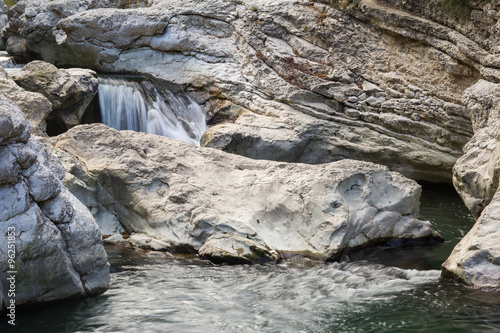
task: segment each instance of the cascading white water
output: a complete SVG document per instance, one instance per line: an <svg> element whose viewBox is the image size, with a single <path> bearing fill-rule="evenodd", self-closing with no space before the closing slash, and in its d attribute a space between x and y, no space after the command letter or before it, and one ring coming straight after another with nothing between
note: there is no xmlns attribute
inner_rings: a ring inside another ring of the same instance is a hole
<svg viewBox="0 0 500 333"><path fill-rule="evenodd" d="M120 130L131 130L166 136L167 137L181 140L198 146L201 136L206 130L206 117L205 112L191 97L180 91L175 91L166 86L161 86L141 77L100 77L98 91L102 122L110 127Z"/></svg>
<svg viewBox="0 0 500 333"><path fill-rule="evenodd" d="M11 56L5 51L0 51L0 66L5 67L3 68L15 69L13 68L19 69L23 67L25 65L23 64L16 64L12 56Z"/></svg>

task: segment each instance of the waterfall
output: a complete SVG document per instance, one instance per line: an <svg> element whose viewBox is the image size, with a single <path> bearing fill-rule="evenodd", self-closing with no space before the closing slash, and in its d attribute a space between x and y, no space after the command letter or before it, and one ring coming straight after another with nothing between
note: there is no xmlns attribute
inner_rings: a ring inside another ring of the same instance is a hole
<svg viewBox="0 0 500 333"><path fill-rule="evenodd" d="M11 69L15 68L18 69L23 67L25 65L23 64L17 64L13 58L13 57L9 55L6 51L0 51L0 66Z"/></svg>
<svg viewBox="0 0 500 333"><path fill-rule="evenodd" d="M118 130L131 130L160 135L184 141L198 146L200 139L206 128L206 120L205 111L190 97L179 89L169 84L162 84L140 77L122 76L118 77L99 77L99 85L98 89L100 109L103 123Z"/></svg>

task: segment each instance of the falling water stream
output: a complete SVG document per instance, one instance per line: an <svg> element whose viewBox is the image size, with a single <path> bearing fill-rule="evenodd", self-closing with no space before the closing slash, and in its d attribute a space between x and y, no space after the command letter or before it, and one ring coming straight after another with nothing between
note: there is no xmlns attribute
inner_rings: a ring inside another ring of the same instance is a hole
<svg viewBox="0 0 500 333"><path fill-rule="evenodd" d="M206 128L206 122L205 111L189 96L172 85L157 82L138 76L101 76L99 80L98 91L102 122L110 127L120 130L131 130L160 135L181 140L198 146L200 139Z"/></svg>
<svg viewBox="0 0 500 333"><path fill-rule="evenodd" d="M25 65L23 64L18 64L11 55L10 55L5 51L0 51L0 66L5 68L8 69L19 69L23 67Z"/></svg>
<svg viewBox="0 0 500 333"><path fill-rule="evenodd" d="M500 295L477 292L449 281L441 281L439 267L456 243L472 226L473 220L451 187L425 185L422 201L421 217L430 220L447 240L443 245L397 248L381 247L354 255L343 262L326 264L305 261L284 263L277 265L231 266L218 266L194 257L174 257L163 254L114 246L107 247L112 272L110 290L98 297L60 303L19 311L16 332L203 332L434 332L500 332ZM0 324L0 332L8 332L7 327Z"/></svg>

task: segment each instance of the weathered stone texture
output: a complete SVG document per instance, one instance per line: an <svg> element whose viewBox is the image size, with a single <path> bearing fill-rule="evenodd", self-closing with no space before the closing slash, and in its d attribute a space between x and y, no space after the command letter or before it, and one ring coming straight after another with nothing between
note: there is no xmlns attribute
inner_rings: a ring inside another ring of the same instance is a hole
<svg viewBox="0 0 500 333"><path fill-rule="evenodd" d="M482 77L497 81L500 64L487 47L449 27L370 0L339 6L337 2L334 6L306 1L176 1L151 0L147 8L117 9L121 4L90 1L25 1L20 2L10 13L11 21L4 35L7 39L24 37L30 51L41 54L45 60L61 65L83 66L106 72L133 71L151 74L186 86L206 109L216 122L227 116L231 121L213 126L203 139L204 145L254 158L294 162L321 163L347 158L376 161L415 179L450 181L452 167L472 133L471 121L461 102L462 92Z"/></svg>
<svg viewBox="0 0 500 333"><path fill-rule="evenodd" d="M88 210L63 186L64 171L59 161L38 141L31 137L31 127L23 114L15 104L3 95L0 96L0 255L3 259L0 263L0 281L6 281L8 271L16 271L16 306L103 293L107 288L109 281L109 267L96 222ZM15 247L15 267L10 267L7 260L9 247L9 233L13 234ZM5 282L0 290L0 311L7 306L9 286Z"/></svg>
<svg viewBox="0 0 500 333"><path fill-rule="evenodd" d="M419 185L397 173L389 172L385 167L366 162L346 160L320 165L293 164L250 159L212 149L196 147L180 141L158 136L128 131L117 131L101 124L77 126L54 139L54 153L61 157L68 174L66 182L70 188L80 183L76 194L88 205L98 204L90 210L99 211L102 216L114 216L128 233L141 233L154 237L158 241L137 241L147 247L159 246L159 240L175 251L195 250L208 257L234 257L241 261L275 261L280 258L276 253L296 253L323 260L338 256L348 249L373 245L396 239L419 239L426 241L440 238L432 231L430 223L417 220L420 191ZM117 233L115 221L111 220L102 224L103 233ZM96 202L87 199L105 194L107 200Z"/></svg>

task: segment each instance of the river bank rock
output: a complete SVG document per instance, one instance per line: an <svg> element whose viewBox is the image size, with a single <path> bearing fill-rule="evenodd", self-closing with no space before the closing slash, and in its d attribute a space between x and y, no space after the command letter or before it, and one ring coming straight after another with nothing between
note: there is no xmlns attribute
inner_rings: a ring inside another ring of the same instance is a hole
<svg viewBox="0 0 500 333"><path fill-rule="evenodd" d="M41 93L52 103L53 110L49 115L47 121L49 125L48 130L50 134L60 134L68 129L81 123L86 109L89 104L97 93L98 82L94 71L87 69L77 68L59 69L53 65L43 61L33 61L25 65L21 70L11 72L11 76L16 83L26 90Z"/></svg>
<svg viewBox="0 0 500 333"><path fill-rule="evenodd" d="M500 233L500 193L499 189L500 167L500 85L485 81L480 81L464 93L464 103L468 105L474 125L475 134L471 141L464 147L464 156L459 159L453 170L454 174L453 182L457 191L470 211L478 220L472 229L455 248L450 256L443 265L443 276L455 279L473 287L490 290L500 291Z"/></svg>
<svg viewBox="0 0 500 333"><path fill-rule="evenodd" d="M210 237L199 250L199 255L217 263L245 264L274 262L275 263L280 261L281 257L276 251L271 249L269 246L261 244L251 239L233 235L218 234Z"/></svg>
<svg viewBox="0 0 500 333"><path fill-rule="evenodd" d="M382 166L366 162L346 160L320 165L293 164L251 159L207 148L202 148L164 137L129 131L118 131L101 124L78 126L53 139L54 152L61 160L67 172L66 185L92 211L107 211L100 216L114 217L127 233L143 233L168 244L175 252L199 252L208 257L230 257L248 261L254 259L276 261L279 257L274 253L294 253L322 260L334 259L349 249L374 245L397 239L419 239L423 241L440 238L432 231L430 223L417 220L420 191L418 184ZM105 220L101 227L103 233L114 232L116 225L114 219L108 225ZM95 197L106 198L93 208Z"/></svg>
<svg viewBox="0 0 500 333"><path fill-rule="evenodd" d="M500 235L500 191L497 191L493 199L484 210L474 226L469 232L454 249L450 256L442 266L442 277L449 278L459 281L469 286L489 291L500 292L500 247L499 243Z"/></svg>
<svg viewBox="0 0 500 333"><path fill-rule="evenodd" d="M0 281L7 281L7 271L16 271L16 306L100 294L106 290L109 282L109 267L98 227L92 215L63 185L64 170L58 160L38 141L31 137L31 127L23 114L15 104L0 94L0 257L5 258L0 263ZM4 310L9 303L8 292L10 285L4 283L0 292L0 310ZM7 260L9 240L15 245L15 262L11 267Z"/></svg>
<svg viewBox="0 0 500 333"><path fill-rule="evenodd" d="M47 128L46 120L49 114L52 110L52 105L50 101L40 93L26 91L17 85L4 68L0 67L0 94L1 94L7 97L17 105L23 112L31 125L33 130L36 135L43 136Z"/></svg>
<svg viewBox="0 0 500 333"><path fill-rule="evenodd" d="M462 92L482 78L495 82L500 80L500 69L493 36L486 44L478 42L475 33L495 36L498 17L489 14L487 3L475 11L475 18L483 11L488 18L476 30L463 28L460 22L433 21L434 17L424 17L408 14L401 2L391 0L392 6L376 0L348 1L322 1L254 0L238 1L152 0L138 9L125 2L22 0L9 11L9 24L2 35L8 41L23 38L29 51L56 65L85 67L104 72L130 72L145 73L185 86L203 105L215 124L201 141L204 145L253 158L317 164L348 158L378 162L415 179L450 182L452 168L473 133L470 118L462 103Z"/></svg>
<svg viewBox="0 0 500 333"><path fill-rule="evenodd" d="M462 199L473 215L477 218L492 199L499 185L500 167L500 85L482 80L467 90L464 95L464 101L470 111L475 131L475 135L464 148L464 154L457 162L453 170L453 183Z"/></svg>

